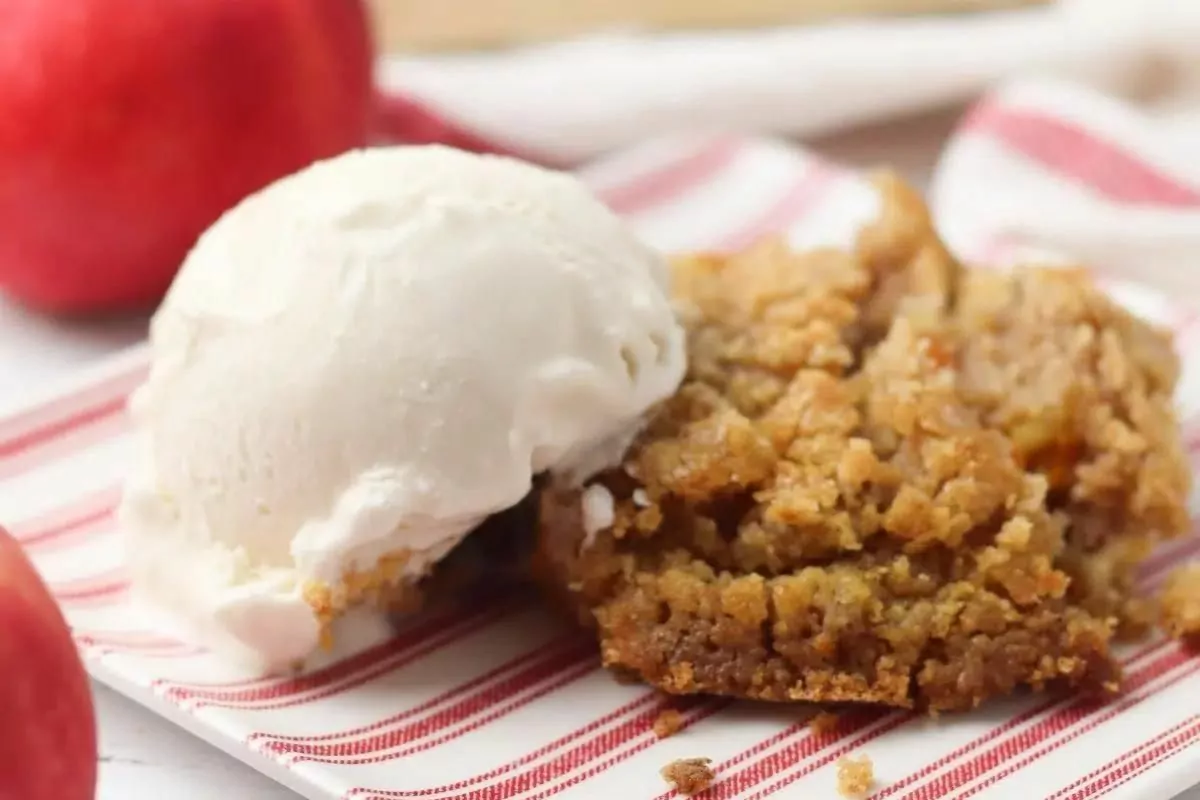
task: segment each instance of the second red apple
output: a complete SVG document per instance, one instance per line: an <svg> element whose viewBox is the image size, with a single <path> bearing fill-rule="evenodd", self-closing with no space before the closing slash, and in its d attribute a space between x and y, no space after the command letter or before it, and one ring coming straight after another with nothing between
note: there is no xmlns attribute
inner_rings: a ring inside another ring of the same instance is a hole
<svg viewBox="0 0 1200 800"><path fill-rule="evenodd" d="M95 722L89 683L66 623L52 596L15 540L0 528L0 711L0 800L92 800L97 778L97 743Z"/></svg>

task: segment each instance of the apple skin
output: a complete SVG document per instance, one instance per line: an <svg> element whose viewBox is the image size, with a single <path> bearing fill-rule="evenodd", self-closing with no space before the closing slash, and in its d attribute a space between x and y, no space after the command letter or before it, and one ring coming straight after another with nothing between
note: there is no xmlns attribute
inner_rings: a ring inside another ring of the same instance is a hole
<svg viewBox="0 0 1200 800"><path fill-rule="evenodd" d="M199 234L242 197L291 172L365 143L372 102L372 39L363 0L2 0L0 16L0 289L28 306L48 312L74 314L147 307L159 300Z"/></svg>
<svg viewBox="0 0 1200 800"><path fill-rule="evenodd" d="M0 800L93 800L97 778L97 737L93 703L88 679L67 624L51 594L16 541L0 527L0 707L3 711L3 723L0 727Z"/></svg>

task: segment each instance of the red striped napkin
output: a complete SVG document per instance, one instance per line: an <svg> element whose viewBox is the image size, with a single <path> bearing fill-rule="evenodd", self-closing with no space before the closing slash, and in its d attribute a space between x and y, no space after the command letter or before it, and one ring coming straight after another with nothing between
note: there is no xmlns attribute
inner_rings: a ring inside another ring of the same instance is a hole
<svg viewBox="0 0 1200 800"><path fill-rule="evenodd" d="M391 640L352 626L343 633L340 652L297 679L261 679L238 673L196 647L169 638L126 602L122 556L110 514L131 444L121 412L124 398L145 372L145 352L137 349L97 368L68 391L0 421L0 516L24 544L60 600L93 675L311 798L442 798L504 800L549 798L665 798L671 796L658 773L673 758L710 757L719 778L709 798L835 797L837 759L851 753L869 755L875 766L878 799L1048 798L1166 798L1200 777L1200 658L1158 638L1124 652L1130 687L1121 699L1101 706L1063 697L1019 697L971 714L933 722L904 713L866 710L842 716L833 730L814 733L794 710L709 699L670 700L641 687L619 685L599 669L591 646L529 601L506 598L414 619ZM984 100L951 144L934 184L935 206L952 245L972 258L1080 252L1117 277L1150 277L1180 296L1193 285L1184 273L1200 229L1200 197L1187 164L1135 119L1107 101L1060 87L1027 84ZM775 141L679 135L648 142L581 170L582 176L650 241L664 249L741 247L767 231L783 230L799 245L846 242L877 208L877 196L860 178ZM1178 328L1186 367L1180 400L1189 418L1200 403L1200 349L1191 315L1144 286L1114 281L1113 291L1146 315ZM1141 576L1152 590L1174 564L1200 551L1200 536L1153 556ZM685 730L660 742L651 730L656 716L669 706L682 712Z"/></svg>
<svg viewBox="0 0 1200 800"><path fill-rule="evenodd" d="M849 126L969 101L991 87L1019 75L1057 76L1133 97L1150 84L1161 95L1164 71L1173 79L1197 77L1196 43L1200 38L1200 6L1187 0L1054 0L1029 7L983 12L970 2L958 3L964 13L865 17L789 27L657 34L608 30L583 38L523 48L423 56L397 55L383 59L378 74L386 87L408 99L387 115L407 141L430 133L429 119L451 120L471 135L555 163L576 163L681 127L704 126L783 136L813 136Z"/></svg>

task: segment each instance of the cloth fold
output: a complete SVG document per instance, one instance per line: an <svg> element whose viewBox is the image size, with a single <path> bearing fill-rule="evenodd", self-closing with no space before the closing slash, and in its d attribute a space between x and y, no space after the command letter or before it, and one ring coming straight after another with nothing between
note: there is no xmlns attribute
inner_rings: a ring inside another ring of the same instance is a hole
<svg viewBox="0 0 1200 800"><path fill-rule="evenodd" d="M935 171L930 188L931 204L941 231L951 248L967 259L993 263L1037 260L1078 261L1106 277L1154 286L1185 306L1200 310L1200 120L1166 126L1131 106L1083 87L1033 80L1010 83L985 96L968 114L949 141Z"/></svg>
<svg viewBox="0 0 1200 800"><path fill-rule="evenodd" d="M1027 75L1054 76L1126 96L1161 88L1164 80L1184 92L1200 68L1200 4L1184 0L1062 0L1054 5L1030 9L847 22L760 31L655 35L609 33L572 41L487 54L385 59L378 70L381 85L402 103L389 107L389 131L411 141L460 136L549 163L575 164L663 133L696 129L760 135L809 136L898 115L968 100L999 81Z"/></svg>

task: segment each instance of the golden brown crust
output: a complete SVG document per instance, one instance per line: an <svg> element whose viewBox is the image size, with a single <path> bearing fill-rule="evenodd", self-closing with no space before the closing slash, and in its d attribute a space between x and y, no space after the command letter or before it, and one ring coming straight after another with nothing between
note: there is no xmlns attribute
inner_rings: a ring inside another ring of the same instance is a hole
<svg viewBox="0 0 1200 800"><path fill-rule="evenodd" d="M715 693L771 700L862 701L937 709L965 708L1023 685L1062 684L1100 692L1115 690L1120 676L1107 648L1115 623L1136 617L1129 595L1134 568L1152 541L1183 531L1188 475L1169 398L1178 368L1167 337L1116 308L1081 276L1033 269L1006 276L963 272L941 246L916 195L892 178L881 180L886 210L851 252L793 253L773 242L730 257L698 256L677 262L674 287L689 336L690 372L677 394L654 411L623 465L595 479L613 496L615 522L580 549L584 536L578 491L553 486L541 495L539 571L598 630L605 664L674 693Z"/></svg>
<svg viewBox="0 0 1200 800"><path fill-rule="evenodd" d="M1160 595L1160 618L1162 626L1166 632L1174 638L1185 639L1195 643L1200 643L1200 564L1192 564L1178 569L1170 575Z"/></svg>
<svg viewBox="0 0 1200 800"><path fill-rule="evenodd" d="M1045 270L1008 276L984 272L969 273L963 283L956 315L963 345L958 384L962 396L981 413L984 423L1002 430L1011 441L1021 464L1047 475L1053 491L1061 494L1059 505L1072 517L1071 536L1089 550L1113 532L1141 528L1170 536L1187 528L1186 509L1179 499L1187 492L1188 470L1172 405L1172 390L1179 374L1169 335L1141 323L1098 295L1082 272Z"/></svg>

